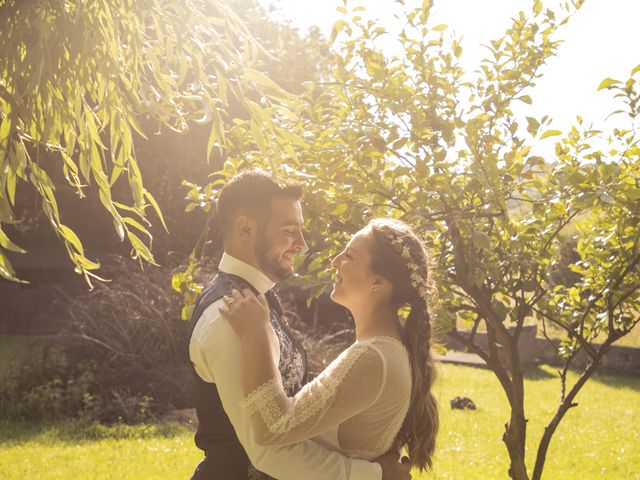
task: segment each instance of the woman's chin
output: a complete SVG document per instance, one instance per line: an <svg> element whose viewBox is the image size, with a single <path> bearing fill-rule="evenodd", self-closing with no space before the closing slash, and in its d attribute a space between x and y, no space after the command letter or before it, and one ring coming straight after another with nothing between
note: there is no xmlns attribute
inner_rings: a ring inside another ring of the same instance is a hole
<svg viewBox="0 0 640 480"><path fill-rule="evenodd" d="M342 305L341 301L340 300L340 295L338 291L337 293L337 289L335 285L334 286L329 296L330 296L330 299L335 303Z"/></svg>

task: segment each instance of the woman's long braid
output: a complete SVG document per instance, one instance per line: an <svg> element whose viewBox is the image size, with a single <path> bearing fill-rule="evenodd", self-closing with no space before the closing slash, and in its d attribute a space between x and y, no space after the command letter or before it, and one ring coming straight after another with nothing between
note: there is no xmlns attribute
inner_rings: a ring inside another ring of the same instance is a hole
<svg viewBox="0 0 640 480"><path fill-rule="evenodd" d="M393 286L392 301L398 305L410 304L410 311L404 327L405 344L408 350L412 373L412 387L410 405L404 422L398 436L399 444L406 445L412 464L422 469L431 468L439 422L438 406L432 391L432 387L436 378L436 371L431 352L432 329L427 302L427 291L434 291L429 281L428 255L421 241L408 225L400 221L389 219L375 219L370 224L377 246L372 265L372 269L389 280ZM421 282L417 289L416 280Z"/></svg>
<svg viewBox="0 0 640 480"><path fill-rule="evenodd" d="M427 305L421 297L411 304L411 309L405 325L405 343L409 351L412 370L412 387L410 407L404 423L400 433L400 438L407 446L409 455L414 465L431 468L438 426L438 414L437 403L432 392L432 388L436 378L436 371L431 351L432 326L430 320Z"/></svg>

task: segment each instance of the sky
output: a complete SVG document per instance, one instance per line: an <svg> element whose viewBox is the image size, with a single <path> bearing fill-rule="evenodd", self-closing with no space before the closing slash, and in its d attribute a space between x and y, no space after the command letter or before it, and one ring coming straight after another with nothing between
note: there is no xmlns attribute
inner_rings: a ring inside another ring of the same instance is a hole
<svg viewBox="0 0 640 480"><path fill-rule="evenodd" d="M640 0L586 0L583 6L563 29L559 38L564 40L556 57L549 61L536 87L529 92L534 102L527 114L537 116L548 114L554 119L553 128L567 130L575 121L578 114L598 128L604 127L607 115L617 108L612 102L612 95L607 91L596 92L598 85L606 77L626 80L634 67L640 63L640 29L637 22L640 17ZM466 71L474 71L485 50L480 46L500 36L510 24L510 19L521 10L529 11L532 0L435 0L432 12L433 26L444 22L458 35L464 35L462 64ZM293 25L304 31L313 25L319 26L328 38L333 22L341 16L335 9L343 0L260 0L265 5L277 5L281 15L291 20ZM350 5L364 5L366 16L384 19L392 30L394 21L389 9L395 5L394 0L351 0ZM420 0L405 0L408 6L419 4ZM546 6L552 3L542 1Z"/></svg>

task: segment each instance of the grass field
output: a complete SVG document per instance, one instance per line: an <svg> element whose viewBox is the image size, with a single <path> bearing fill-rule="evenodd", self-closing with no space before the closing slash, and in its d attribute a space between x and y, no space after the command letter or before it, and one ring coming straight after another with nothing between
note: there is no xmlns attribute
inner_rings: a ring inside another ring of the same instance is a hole
<svg viewBox="0 0 640 480"><path fill-rule="evenodd" d="M569 411L553 437L543 479L585 479L640 480L640 433L637 428L640 421L640 378L633 378L599 375L588 383L577 397L578 407ZM463 367L443 366L436 390L441 405L442 425L434 471L432 475L423 475L420 479L506 479L507 453L501 438L507 416L507 402L500 390L497 381L491 372ZM559 397L559 385L552 368L544 367L529 371L526 386L526 411L528 420L528 464L531 469L535 458L535 449L546 424L553 414ZM448 403L451 398L458 395L467 396L473 399L478 407L476 411L450 410Z"/></svg>
<svg viewBox="0 0 640 480"><path fill-rule="evenodd" d="M201 456L193 444L191 430L174 422L131 427L122 425L110 427L70 421L54 425L33 425L0 421L0 479L172 479L188 479ZM571 411L560 426L552 442L544 479L581 479L640 480L640 380L620 377L601 375L592 380L578 397L579 407ZM507 414L506 402L498 387L497 382L489 371L460 366L442 365L436 393L441 405L441 430L434 472L420 476L415 472L414 478L426 479L487 480L506 479L507 454L500 439ZM529 430L529 460L535 455L532 448L540 436L558 397L557 382L551 369L545 368L529 371L527 383ZM449 399L459 395L471 397L479 408L475 411L450 410Z"/></svg>

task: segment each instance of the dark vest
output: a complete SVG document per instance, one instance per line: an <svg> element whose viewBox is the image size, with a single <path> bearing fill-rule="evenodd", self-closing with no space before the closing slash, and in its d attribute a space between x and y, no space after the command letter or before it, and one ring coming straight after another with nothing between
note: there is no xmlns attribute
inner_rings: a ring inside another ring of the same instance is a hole
<svg viewBox="0 0 640 480"><path fill-rule="evenodd" d="M245 452L222 405L216 384L206 382L200 378L192 366L195 379L195 396L198 427L195 437L195 444L205 452L209 469L216 472L216 476L211 478L223 480L268 479L268 476L259 472L251 465ZM279 368L286 394L293 397L306 382L306 354L301 344L291 333L284 322L281 307L273 292L266 293L271 313L270 318L271 324L278 338L280 346L280 357ZM230 293L233 288L240 290L247 288L255 290L247 281L235 275L220 272L203 291L196 302L192 316L190 339L196 325L202 314L211 304Z"/></svg>

